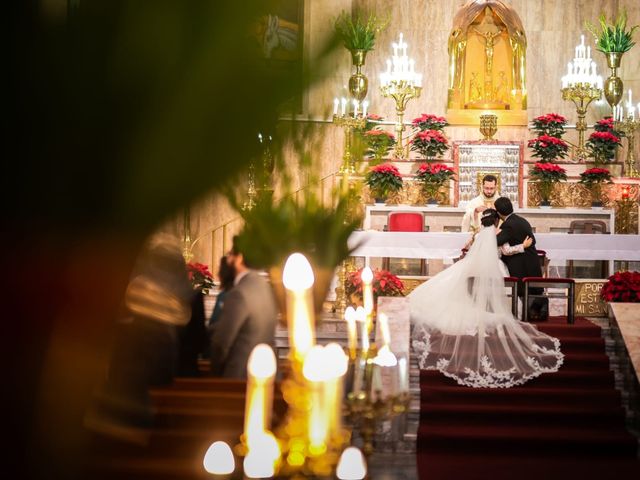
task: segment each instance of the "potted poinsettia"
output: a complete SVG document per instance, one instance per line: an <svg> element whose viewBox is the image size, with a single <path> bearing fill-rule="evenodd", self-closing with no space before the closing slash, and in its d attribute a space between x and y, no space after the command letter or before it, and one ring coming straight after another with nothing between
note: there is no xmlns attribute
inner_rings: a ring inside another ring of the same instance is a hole
<svg viewBox="0 0 640 480"><path fill-rule="evenodd" d="M528 141L528 147L533 150L532 157L540 158L540 163L544 163L551 162L559 158L565 158L569 149L568 144L561 139L547 134L544 134Z"/></svg>
<svg viewBox="0 0 640 480"><path fill-rule="evenodd" d="M401 190L403 185L403 179L397 167L388 163L372 166L365 176L365 182L375 199L376 203L383 203L388 197L388 196Z"/></svg>
<svg viewBox="0 0 640 480"><path fill-rule="evenodd" d="M564 127L568 122L564 116L554 113L548 113L534 118L532 122L532 129L538 136L547 135L560 139L565 132Z"/></svg>
<svg viewBox="0 0 640 480"><path fill-rule="evenodd" d="M640 272L634 271L626 271L624 272L618 272L608 278L608 281L604 285L600 293L603 299L608 302L629 302L636 303L640 302Z"/></svg>
<svg viewBox="0 0 640 480"><path fill-rule="evenodd" d="M372 129L364 132L363 136L367 145L367 155L372 159L369 164L374 165L381 163L382 159L387 153L396 143L395 137L392 133L382 129Z"/></svg>
<svg viewBox="0 0 640 480"><path fill-rule="evenodd" d="M596 166L610 162L614 159L616 150L621 144L620 137L610 131L594 131L585 144L589 153L589 156L593 159Z"/></svg>
<svg viewBox="0 0 640 480"><path fill-rule="evenodd" d="M530 178L535 181L536 184L541 197L541 207L550 207L550 197L556 184L567 179L566 170L560 166L552 163L548 163L538 162L530 169L529 174Z"/></svg>
<svg viewBox="0 0 640 480"><path fill-rule="evenodd" d="M421 183L428 200L428 204L434 205L438 205L437 195L440 188L445 185L448 181L454 177L455 173L454 169L444 164L440 164L422 163L418 169L416 177Z"/></svg>
<svg viewBox="0 0 640 480"><path fill-rule="evenodd" d="M410 142L412 151L418 151L425 159L433 159L445 153L449 148L448 140L441 131L431 129L418 132Z"/></svg>
<svg viewBox="0 0 640 480"><path fill-rule="evenodd" d="M194 290L201 291L204 295L208 294L209 289L214 286L213 277L207 265L195 262L191 262L187 264L187 270L188 278Z"/></svg>
<svg viewBox="0 0 640 480"><path fill-rule="evenodd" d="M580 174L580 179L579 183L583 184L590 191L592 198L592 207L597 208L602 207L601 197L602 193L601 189L603 184L608 183L612 183L610 171L606 169L597 167L586 170Z"/></svg>
<svg viewBox="0 0 640 480"><path fill-rule="evenodd" d="M372 287L375 306L377 303L377 298L381 296L390 296L395 297L400 296L404 296L404 284L397 276L386 270L375 269L372 283ZM346 294L354 305L362 305L363 286L361 278L362 269L361 269L348 274L345 286Z"/></svg>
<svg viewBox="0 0 640 480"><path fill-rule="evenodd" d="M434 130L442 132L445 127L449 125L446 118L439 116L431 114L423 114L419 117L413 119L412 124L413 126L418 128L421 131Z"/></svg>

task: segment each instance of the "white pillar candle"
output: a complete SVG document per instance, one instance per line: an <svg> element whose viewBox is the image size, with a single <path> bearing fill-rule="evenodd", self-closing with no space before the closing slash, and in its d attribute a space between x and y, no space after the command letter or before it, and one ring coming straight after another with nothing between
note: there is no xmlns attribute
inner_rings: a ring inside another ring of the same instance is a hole
<svg viewBox="0 0 640 480"><path fill-rule="evenodd" d="M330 437L341 433L342 423L343 380L348 368L348 358L345 354L341 346L336 343L329 343L324 349L324 367L326 370L326 380L324 384L324 403L329 432Z"/></svg>
<svg viewBox="0 0 640 480"><path fill-rule="evenodd" d="M400 392L409 392L409 378L407 364L407 357L401 357L398 361L398 366L399 386Z"/></svg>
<svg viewBox="0 0 640 480"><path fill-rule="evenodd" d="M337 115L339 106L339 102L340 103L338 98L334 98L333 105L334 106L333 110L333 114L336 115Z"/></svg>
<svg viewBox="0 0 640 480"><path fill-rule="evenodd" d="M366 355L369 349L369 337L367 327L367 315L365 309L362 307L358 307L356 310L356 321L360 324L361 332L361 348L363 356L367 356Z"/></svg>
<svg viewBox="0 0 640 480"><path fill-rule="evenodd" d="M341 100L341 115L343 115L344 116L346 112L347 99L343 97Z"/></svg>
<svg viewBox="0 0 640 480"><path fill-rule="evenodd" d="M367 316L367 326L369 333L371 330L373 319L374 300L373 295L373 289L372 284L374 275L370 267L366 267L362 269L361 275L363 294L363 306Z"/></svg>
<svg viewBox="0 0 640 480"><path fill-rule="evenodd" d="M366 100L364 100L362 104L362 114L366 119L367 113L369 102Z"/></svg>
<svg viewBox="0 0 640 480"><path fill-rule="evenodd" d="M309 351L307 356L304 361L303 370L303 375L309 382L309 386L311 393L311 403L309 411L308 426L309 452L313 455L321 455L325 453L329 426L324 395L324 387L323 383L327 378L327 373L324 347L316 345Z"/></svg>
<svg viewBox="0 0 640 480"><path fill-rule="evenodd" d="M356 447L349 447L343 451L338 464L336 474L337 478L341 480L361 480L365 478L367 474L367 469L365 459L361 451Z"/></svg>
<svg viewBox="0 0 640 480"><path fill-rule="evenodd" d="M345 311L344 317L347 324L348 338L348 342L349 352L350 358L354 359L356 355L357 347L357 337L356 316L356 312L353 307L349 306Z"/></svg>
<svg viewBox="0 0 640 480"><path fill-rule="evenodd" d="M264 434L265 430L270 429L270 417L272 408L274 381L276 370L276 359L273 351L269 345L259 344L251 351L247 366L247 385L245 405L244 429L245 441L251 451L254 441Z"/></svg>
<svg viewBox="0 0 640 480"><path fill-rule="evenodd" d="M283 282L286 290L287 316L291 352L295 360L302 361L308 352L315 344L315 328L312 289L314 282L314 276L311 266L306 258L301 253L294 253L287 259L283 272Z"/></svg>

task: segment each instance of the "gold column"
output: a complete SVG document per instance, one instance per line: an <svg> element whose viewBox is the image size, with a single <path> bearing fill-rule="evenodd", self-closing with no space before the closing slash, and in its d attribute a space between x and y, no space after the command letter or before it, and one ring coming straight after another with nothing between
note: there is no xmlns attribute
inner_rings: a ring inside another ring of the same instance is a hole
<svg viewBox="0 0 640 480"><path fill-rule="evenodd" d="M588 83L584 84L578 83L569 87L561 89L563 100L569 100L573 102L576 108L578 119L576 123L576 129L579 135L577 155L584 155L585 151L584 144L584 133L588 127L585 119L588 107L593 100L599 100L602 95L602 89L595 87Z"/></svg>

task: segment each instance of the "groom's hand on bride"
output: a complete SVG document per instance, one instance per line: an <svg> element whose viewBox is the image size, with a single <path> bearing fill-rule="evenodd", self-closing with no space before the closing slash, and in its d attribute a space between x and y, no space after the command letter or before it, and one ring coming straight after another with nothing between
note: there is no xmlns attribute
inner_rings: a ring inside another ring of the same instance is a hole
<svg viewBox="0 0 640 480"><path fill-rule="evenodd" d="M523 245L525 249L530 247L532 245L533 241L531 237L527 236L523 242Z"/></svg>

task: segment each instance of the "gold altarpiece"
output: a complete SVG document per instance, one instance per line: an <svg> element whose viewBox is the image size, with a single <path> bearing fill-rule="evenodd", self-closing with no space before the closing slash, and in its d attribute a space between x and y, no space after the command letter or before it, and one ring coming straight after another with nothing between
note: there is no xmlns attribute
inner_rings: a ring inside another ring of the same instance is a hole
<svg viewBox="0 0 640 480"><path fill-rule="evenodd" d="M460 9L454 18L452 30L448 42L449 64L448 103L447 120L452 124L478 125L480 114L489 112L498 115L498 125L527 125L527 93L525 81L526 63L526 38L522 22L514 10L499 1L487 0L473 0Z"/></svg>

